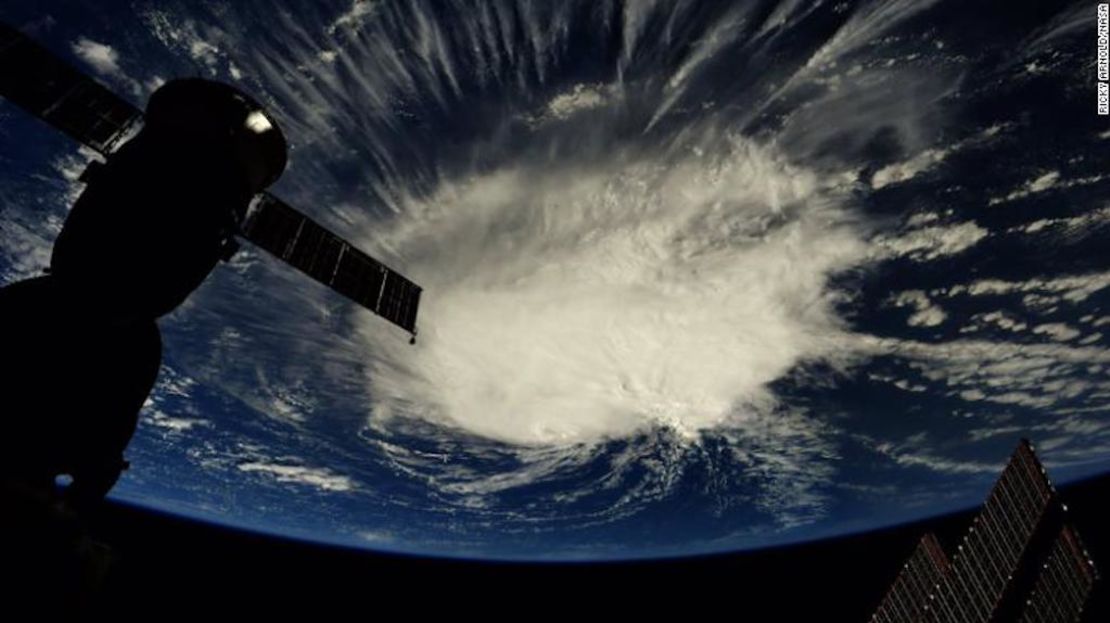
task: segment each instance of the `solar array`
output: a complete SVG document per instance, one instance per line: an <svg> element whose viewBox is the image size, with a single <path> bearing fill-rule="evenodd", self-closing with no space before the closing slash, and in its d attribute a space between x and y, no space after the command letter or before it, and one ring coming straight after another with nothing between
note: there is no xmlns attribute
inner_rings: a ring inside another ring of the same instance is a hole
<svg viewBox="0 0 1110 623"><path fill-rule="evenodd" d="M1098 575L1075 530L1063 522L1066 511L1028 441L1022 440L949 563L933 534L923 538L899 574L871 619L872 623L983 623L1019 620L1025 623L1076 623L1083 610Z"/></svg>
<svg viewBox="0 0 1110 623"><path fill-rule="evenodd" d="M113 150L117 143L142 118L142 111L56 57L43 47L0 21L0 95L61 130L76 140L106 156Z"/></svg>
<svg viewBox="0 0 1110 623"><path fill-rule="evenodd" d="M940 622L950 621L987 622L1001 600L1009 579L1015 574L1028 545L1053 496L1052 487L1029 445L1023 441L1014 453L953 558L950 573L946 574L932 606L924 620Z"/></svg>
<svg viewBox="0 0 1110 623"><path fill-rule="evenodd" d="M1077 534L1071 527L1065 526L1056 537L1053 546L1021 615L1020 623L1065 623L1078 620L1095 584L1098 575Z"/></svg>
<svg viewBox="0 0 1110 623"><path fill-rule="evenodd" d="M416 315L422 289L413 282L359 250L269 193L261 193L251 207L242 226L244 236L263 249L346 297L410 332L415 332Z"/></svg>
<svg viewBox="0 0 1110 623"><path fill-rule="evenodd" d="M871 623L895 623L920 620L930 596L947 572L949 562L935 535L929 533L922 537L911 556L888 591L876 612L870 619Z"/></svg>

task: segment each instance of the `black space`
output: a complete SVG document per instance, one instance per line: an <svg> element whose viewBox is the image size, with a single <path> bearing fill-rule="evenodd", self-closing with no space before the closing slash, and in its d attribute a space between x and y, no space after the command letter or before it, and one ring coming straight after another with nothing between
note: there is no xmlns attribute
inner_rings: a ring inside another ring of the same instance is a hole
<svg viewBox="0 0 1110 623"><path fill-rule="evenodd" d="M490 618L642 617L690 620L723 617L743 621L866 621L918 538L926 531L936 531L947 551L953 549L972 518L970 512L860 535L761 551L651 562L588 564L517 564L485 563L385 555L322 546L223 528L108 502L88 522L89 535L112 548L114 561L101 587L80 607L108 614L179 614L183 612L282 614L304 610L357 613L401 619L463 615ZM1110 556L1105 527L1110 519L1110 506L1103 504L1110 487L1110 475L1062 487L1059 495L1104 577ZM1090 623L1109 620L1105 578L1097 586L1083 620Z"/></svg>

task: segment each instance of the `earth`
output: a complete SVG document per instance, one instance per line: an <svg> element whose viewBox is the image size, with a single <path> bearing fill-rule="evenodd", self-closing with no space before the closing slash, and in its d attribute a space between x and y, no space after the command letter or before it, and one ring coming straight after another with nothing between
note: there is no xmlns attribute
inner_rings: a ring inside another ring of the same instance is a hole
<svg viewBox="0 0 1110 623"><path fill-rule="evenodd" d="M234 84L264 102L291 142L290 165L273 192L423 286L418 341L247 244L182 306L161 320L165 363L127 454L132 466L110 495L114 499L196 519L331 544L397 552L486 559L561 560L630 559L750 549L865 531L979 504L1021 436L1031 438L1057 484L1110 471L1110 175L1110 122L1096 113L1096 12L1090 2L911 0L821 2L573 1L236 1L85 4L48 0L3 5L0 16L139 106L167 79L198 75ZM91 154L5 101L0 105L0 284L39 275Z"/></svg>

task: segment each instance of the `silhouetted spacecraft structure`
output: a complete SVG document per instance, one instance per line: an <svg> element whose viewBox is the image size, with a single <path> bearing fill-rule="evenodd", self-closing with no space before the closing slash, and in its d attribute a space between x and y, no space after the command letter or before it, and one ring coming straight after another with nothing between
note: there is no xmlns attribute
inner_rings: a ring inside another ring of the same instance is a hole
<svg viewBox="0 0 1110 623"><path fill-rule="evenodd" d="M257 192L245 214L235 214L234 222L226 223L221 242L227 260L237 248L231 237L246 239L342 295L416 336L417 311L422 289L413 282L363 252L268 192ZM100 169L118 169L116 156L133 138L138 139L145 120L142 112L89 77L87 77L11 26L0 23L0 95L104 156L108 162L100 168L93 164L83 178L93 186ZM146 121L167 125L217 111L227 115L258 139L254 147L266 162L249 162L258 191L276 181L285 164L285 142L281 132L256 102L228 85L203 80L178 80L167 84L152 96ZM157 197L151 197L151 210L157 210ZM195 106L200 99L213 100L204 106ZM175 192L175 188L163 188L162 193ZM207 180L188 180L202 185Z"/></svg>
<svg viewBox="0 0 1110 623"><path fill-rule="evenodd" d="M1066 523L1066 511L1027 439L1021 441L954 555L949 559L933 534L924 535L871 618L871 623L1065 623L1078 621L1098 575L1074 528Z"/></svg>
<svg viewBox="0 0 1110 623"><path fill-rule="evenodd" d="M230 85L199 78L168 81L151 95L145 114L10 26L0 23L0 95L105 157L89 164L80 178L87 184L73 205L55 241L47 274L0 288L0 361L5 371L0 389L0 409L5 409L5 432L0 438L0 482L17 490L52 491L57 476L70 476L67 499L96 502L106 494L127 464L122 455L135 429L140 408L153 387L161 363L161 336L155 320L179 306L207 277L221 260L228 260L238 249L237 237L248 240L321 283L414 335L421 288L264 190L278 179L286 166L287 146L283 133L258 102Z"/></svg>

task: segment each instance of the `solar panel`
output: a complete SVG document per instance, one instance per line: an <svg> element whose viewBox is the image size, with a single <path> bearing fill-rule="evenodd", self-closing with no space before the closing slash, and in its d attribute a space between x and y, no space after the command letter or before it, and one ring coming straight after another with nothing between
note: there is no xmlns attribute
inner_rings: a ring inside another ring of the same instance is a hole
<svg viewBox="0 0 1110 623"><path fill-rule="evenodd" d="M883 599L879 607L871 619L871 623L893 623L919 621L932 593L948 572L948 560L935 536L930 532L922 538Z"/></svg>
<svg viewBox="0 0 1110 623"><path fill-rule="evenodd" d="M242 236L323 284L407 331L415 334L417 310L422 289L414 283L356 248L269 193L262 193L252 205L242 226Z"/></svg>
<svg viewBox="0 0 1110 623"><path fill-rule="evenodd" d="M999 605L1010 579L1015 574L1054 497L1053 489L1039 461L1027 441L1021 441L974 521L974 527L964 538L936 595L935 606L925 621L939 621L953 620L986 623Z"/></svg>
<svg viewBox="0 0 1110 623"><path fill-rule="evenodd" d="M1078 623L1098 574L1074 527L1062 526L1064 507L1028 440L1022 440L950 561L930 534L924 537L873 616L872 623L992 623L1018 620L1022 623Z"/></svg>
<svg viewBox="0 0 1110 623"><path fill-rule="evenodd" d="M1079 621L1098 575L1077 533L1069 526L1064 526L1054 541L1051 551L1039 574L1032 592L1026 603L1019 623L1068 623Z"/></svg>
<svg viewBox="0 0 1110 623"><path fill-rule="evenodd" d="M107 155L115 148L116 144L142 117L141 111L56 57L49 51L8 25L0 23L0 95L61 130L75 139L101 153Z"/></svg>
<svg viewBox="0 0 1110 623"><path fill-rule="evenodd" d="M956 620L986 623L1002 605L1013 577L1021 572L1021 563L1030 556L1030 549L1038 532L1044 530L1046 519L1055 498L1054 489L1028 441L1022 440L974 521L974 526L964 538L958 552L954 555L950 571L936 594L935 607L925 621L941 621Z"/></svg>

